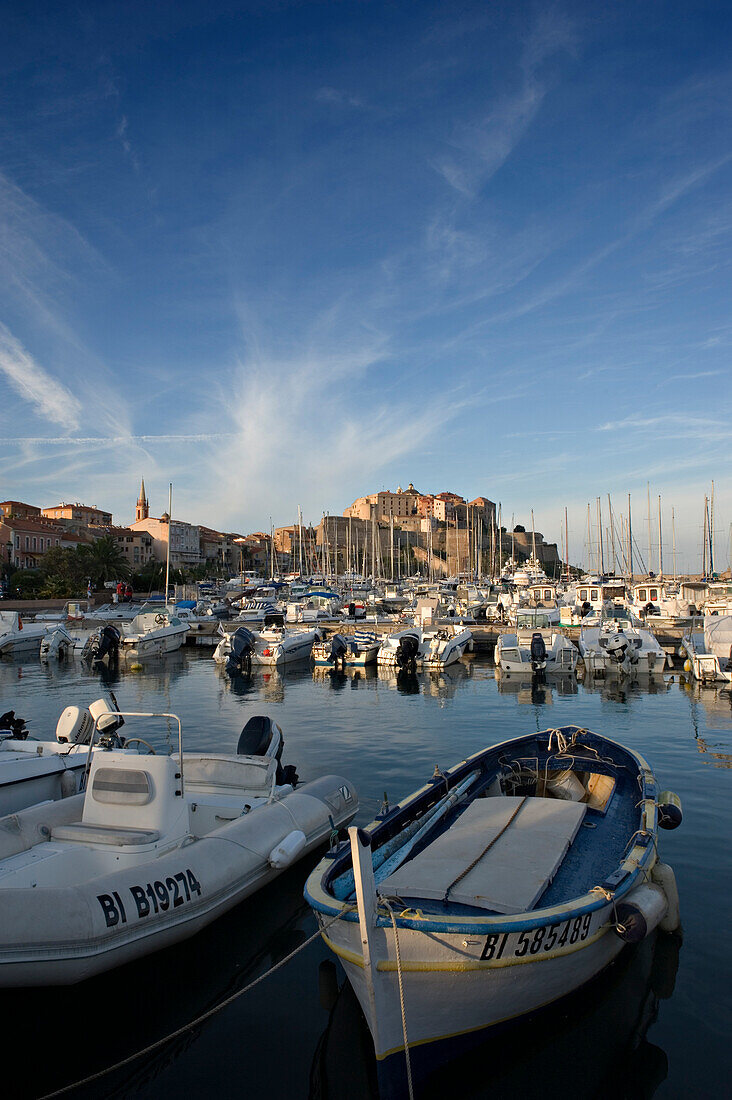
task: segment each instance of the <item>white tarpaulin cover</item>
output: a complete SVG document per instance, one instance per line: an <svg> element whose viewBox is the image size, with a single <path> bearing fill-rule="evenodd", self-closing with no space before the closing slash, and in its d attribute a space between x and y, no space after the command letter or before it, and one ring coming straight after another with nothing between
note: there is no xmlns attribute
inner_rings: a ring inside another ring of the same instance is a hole
<svg viewBox="0 0 732 1100"><path fill-rule="evenodd" d="M506 913L526 912L531 909L555 874L576 834L586 811L585 804L548 798L509 796L477 798L450 828L413 859L401 866L379 885L380 892L406 898L440 900L447 894L450 901Z"/></svg>

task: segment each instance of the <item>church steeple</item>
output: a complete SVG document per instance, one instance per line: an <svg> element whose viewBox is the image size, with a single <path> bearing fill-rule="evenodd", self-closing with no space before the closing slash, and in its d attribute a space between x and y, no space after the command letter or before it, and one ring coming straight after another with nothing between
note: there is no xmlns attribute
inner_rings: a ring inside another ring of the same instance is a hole
<svg viewBox="0 0 732 1100"><path fill-rule="evenodd" d="M146 497L145 492L144 477L141 481L141 485L140 494L136 506L136 521L149 518L149 503Z"/></svg>

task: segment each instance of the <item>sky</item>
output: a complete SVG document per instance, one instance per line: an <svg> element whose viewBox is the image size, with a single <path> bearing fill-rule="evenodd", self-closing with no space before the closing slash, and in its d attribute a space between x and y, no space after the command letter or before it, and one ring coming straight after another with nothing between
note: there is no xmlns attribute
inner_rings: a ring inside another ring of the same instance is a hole
<svg viewBox="0 0 732 1100"><path fill-rule="evenodd" d="M678 569L700 569L704 497L714 481L717 564L728 566L732 509L731 246L732 240L732 7L726 3L641 3L314 2L30 3L4 8L0 74L0 496L45 506L74 499L112 511L118 523L130 522L143 476L154 515L163 512L172 481L175 517L227 530L250 531L333 513L367 492L405 485L501 501L503 522L531 523L557 542L568 508L570 561L587 561L587 503L624 512L632 494L634 534L647 558L647 497L651 491L654 566L658 496L662 497L665 567L669 569L674 511Z"/></svg>

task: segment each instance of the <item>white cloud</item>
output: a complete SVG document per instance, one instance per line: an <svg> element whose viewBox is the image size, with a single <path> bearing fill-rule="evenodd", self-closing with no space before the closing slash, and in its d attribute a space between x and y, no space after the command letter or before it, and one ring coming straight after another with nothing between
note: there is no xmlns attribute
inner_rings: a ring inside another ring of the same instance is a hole
<svg viewBox="0 0 732 1100"><path fill-rule="evenodd" d="M0 323L0 369L13 389L25 400L32 404L39 415L71 432L77 430L80 424L81 404L71 392L39 365L5 326Z"/></svg>

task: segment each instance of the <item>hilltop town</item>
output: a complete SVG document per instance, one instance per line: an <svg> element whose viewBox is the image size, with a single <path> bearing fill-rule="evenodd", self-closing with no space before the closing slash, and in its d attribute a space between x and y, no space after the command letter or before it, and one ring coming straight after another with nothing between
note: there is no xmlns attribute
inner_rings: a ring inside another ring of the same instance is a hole
<svg viewBox="0 0 732 1100"><path fill-rule="evenodd" d="M559 572L560 562L556 544L546 543L542 534L516 525L513 531L507 530L493 501L483 496L467 501L455 492L423 493L410 484L404 489L378 491L356 499L341 515L324 514L317 526L301 522L248 534L226 531L169 516L165 510L158 517L152 514L143 478L134 508L134 519L120 526L108 510L78 502L41 506L14 500L0 501L0 555L6 580L19 573L26 581L43 569L50 551L92 548L103 538L108 547L113 544L127 575L149 578L166 558L169 543L171 568L190 580L208 575L232 575L248 569L264 573L361 572L385 576L420 571L439 576L492 566L499 556L522 561L534 554L549 572Z"/></svg>

